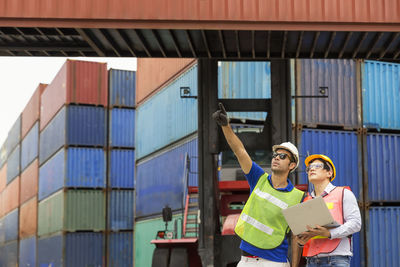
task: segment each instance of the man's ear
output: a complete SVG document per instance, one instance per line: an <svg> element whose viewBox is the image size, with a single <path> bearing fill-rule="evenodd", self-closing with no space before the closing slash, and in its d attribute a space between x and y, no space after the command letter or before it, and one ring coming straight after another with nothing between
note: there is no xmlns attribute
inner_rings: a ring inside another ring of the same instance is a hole
<svg viewBox="0 0 400 267"><path fill-rule="evenodd" d="M291 171L296 167L296 163L294 162L290 162L289 167L290 171Z"/></svg>

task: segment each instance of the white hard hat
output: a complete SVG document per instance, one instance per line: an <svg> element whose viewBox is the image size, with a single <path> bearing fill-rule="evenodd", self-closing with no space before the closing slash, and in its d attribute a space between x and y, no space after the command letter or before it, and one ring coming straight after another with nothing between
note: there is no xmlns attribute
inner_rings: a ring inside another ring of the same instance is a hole
<svg viewBox="0 0 400 267"><path fill-rule="evenodd" d="M274 145L272 148L272 149L274 152L278 149L284 149L290 152L294 156L295 164L296 162L296 167L290 171L292 172L298 167L299 163L299 155L298 150L295 145L294 145L290 142L285 142L278 145Z"/></svg>

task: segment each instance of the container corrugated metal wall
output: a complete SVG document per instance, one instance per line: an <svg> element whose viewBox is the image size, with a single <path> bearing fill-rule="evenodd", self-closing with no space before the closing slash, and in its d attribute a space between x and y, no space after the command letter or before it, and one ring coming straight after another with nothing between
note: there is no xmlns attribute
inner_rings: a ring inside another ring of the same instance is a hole
<svg viewBox="0 0 400 267"><path fill-rule="evenodd" d="M30 99L28 103L24 109L21 115L21 138L24 138L25 136L35 123L35 122L39 120L40 116L40 97L42 93L45 89L47 85L48 84L44 84L40 83Z"/></svg>
<svg viewBox="0 0 400 267"><path fill-rule="evenodd" d="M44 162L61 147L65 145L96 146L105 146L106 142L106 110L100 107L84 106L64 106L63 108L49 124L40 134L40 165Z"/></svg>
<svg viewBox="0 0 400 267"><path fill-rule="evenodd" d="M109 102L110 100L109 106L130 107L135 107L136 89L136 72L132 71L113 69L109 69Z"/></svg>
<svg viewBox="0 0 400 267"><path fill-rule="evenodd" d="M156 155L137 164L137 168L136 173L137 177L135 186L136 190L136 216L144 216L152 214L161 213L163 207L168 204L173 210L182 208L183 195L186 189L186 177L184 177L185 169L185 155L187 152L191 160L191 164L190 168L192 173L189 176L189 186L198 186L197 175L197 170L198 142L196 137L191 137L190 139Z"/></svg>
<svg viewBox="0 0 400 267"><path fill-rule="evenodd" d="M1 167L0 168L0 193L6 188L7 182L7 164L6 164Z"/></svg>
<svg viewBox="0 0 400 267"><path fill-rule="evenodd" d="M400 202L400 172L399 174L400 166L400 134L389 134L367 133L367 163L368 172L368 201L391 201Z"/></svg>
<svg viewBox="0 0 400 267"><path fill-rule="evenodd" d="M38 235L40 236L53 233L60 231L75 231L79 230L88 231L100 231L105 229L105 200L105 192L97 190L69 190L65 192L61 191L44 200L39 202L38 215Z"/></svg>
<svg viewBox="0 0 400 267"><path fill-rule="evenodd" d="M110 233L108 236L108 267L133 267L133 232L121 232L119 233Z"/></svg>
<svg viewBox="0 0 400 267"><path fill-rule="evenodd" d="M46 90L42 93L41 99L40 130L44 129L44 128L64 104L76 103L83 104L89 104L107 106L108 98L107 79L108 81L106 63L100 63L83 61L67 60L51 83L47 86Z"/></svg>
<svg viewBox="0 0 400 267"><path fill-rule="evenodd" d="M8 157L7 146L6 147L6 142L4 142L0 149L0 168L2 168L6 162Z"/></svg>
<svg viewBox="0 0 400 267"><path fill-rule="evenodd" d="M0 260L1 266L10 267L18 266L18 242L16 241L5 244L0 250Z"/></svg>
<svg viewBox="0 0 400 267"><path fill-rule="evenodd" d="M5 232L4 217L0 218L0 247L5 241Z"/></svg>
<svg viewBox="0 0 400 267"><path fill-rule="evenodd" d="M59 234L60 235L55 235L50 237L42 238L38 238L37 245L37 266L41 267L42 266L63 267L63 251L64 245L63 240L63 236ZM90 249L90 245L89 247L84 249Z"/></svg>
<svg viewBox="0 0 400 267"><path fill-rule="evenodd" d="M57 266L61 267L90 266L104 266L105 249L104 248L104 235L101 233L69 233L65 234L57 234L50 237L42 238L38 238L37 253L37 260L38 266Z"/></svg>
<svg viewBox="0 0 400 267"><path fill-rule="evenodd" d="M256 98L271 99L271 77L270 62L221 62L218 72L218 97L221 98L233 99L248 98ZM242 119L259 120L264 121L266 117L267 113L259 112L228 112L230 118Z"/></svg>
<svg viewBox="0 0 400 267"><path fill-rule="evenodd" d="M133 190L114 190L109 192L108 207L108 225L109 229L113 231L124 230L133 230L134 222L134 203L135 195Z"/></svg>
<svg viewBox="0 0 400 267"><path fill-rule="evenodd" d="M23 171L34 159L38 157L39 135L39 123L37 122L27 134L21 143L21 171Z"/></svg>
<svg viewBox="0 0 400 267"><path fill-rule="evenodd" d="M69 147L71 148L62 149L58 152L43 165L40 167L39 174L39 200L43 199L59 189L63 187L78 187L101 188L105 187L106 182L105 178L106 170L106 159L105 150L98 148L85 148Z"/></svg>
<svg viewBox="0 0 400 267"><path fill-rule="evenodd" d="M3 221L5 234L5 242L13 241L18 239L18 235L19 217L19 211L20 210L16 209L15 210L9 213L5 216Z"/></svg>
<svg viewBox="0 0 400 267"><path fill-rule="evenodd" d="M20 206L19 231L19 237L22 238L27 238L36 234L37 230L37 209L38 207L37 202L37 198L35 197Z"/></svg>
<svg viewBox="0 0 400 267"><path fill-rule="evenodd" d="M400 64L374 61L365 61L362 69L363 73L362 77L363 115L363 125L368 128L387 129L395 129L400 130L400 79Z"/></svg>
<svg viewBox="0 0 400 267"><path fill-rule="evenodd" d="M3 202L3 210L4 214L6 214L11 211L15 209L19 206L20 184L20 179L19 177L15 179L6 187L6 188L3 192Z"/></svg>
<svg viewBox="0 0 400 267"><path fill-rule="evenodd" d="M17 120L15 122L10 130L9 130L7 139L6 140L6 144L8 153L10 154L15 148L19 143L21 139L21 116L19 116Z"/></svg>
<svg viewBox="0 0 400 267"><path fill-rule="evenodd" d="M110 124L109 145L112 147L122 147L133 148L135 145L135 109L114 108L110 110Z"/></svg>
<svg viewBox="0 0 400 267"><path fill-rule="evenodd" d="M109 187L116 188L134 188L135 161L135 150L131 150L111 149L109 156Z"/></svg>
<svg viewBox="0 0 400 267"><path fill-rule="evenodd" d="M18 145L11 153L7 161L7 184L8 184L15 178L20 174L20 145Z"/></svg>
<svg viewBox="0 0 400 267"><path fill-rule="evenodd" d="M194 63L195 59L179 58L138 58L137 62L136 103L140 104L148 97L152 94L162 86L169 82L171 78L178 74L190 64Z"/></svg>
<svg viewBox="0 0 400 267"><path fill-rule="evenodd" d="M399 244L400 236L400 230L399 226L400 222L400 207L371 207L368 211L368 216L366 219L367 224L366 227L367 231L368 253L368 267L394 266L400 266L400 242Z"/></svg>
<svg viewBox="0 0 400 267"><path fill-rule="evenodd" d="M136 133L137 139L136 143L137 157L139 159L151 153L196 131L197 129L197 100L192 98L180 98L180 87L190 87L192 95L197 96L197 67L193 67L147 101L138 107L137 112L137 118Z"/></svg>
<svg viewBox="0 0 400 267"><path fill-rule="evenodd" d="M298 86L296 94L302 96L310 96L319 95L320 87L327 87L327 98L298 98L298 112L297 123L304 124L317 124L338 125L353 128L358 128L361 124L361 118L358 109L359 104L357 93L357 80L356 61L352 60L332 60L328 59L314 60L303 59L297 61L297 80L301 81Z"/></svg>
<svg viewBox="0 0 400 267"><path fill-rule="evenodd" d="M20 204L24 203L26 201L34 196L36 196L38 192L38 186L39 166L38 159L37 159L31 163L21 174L20 179Z"/></svg>
<svg viewBox="0 0 400 267"><path fill-rule="evenodd" d="M36 266L36 255L37 245L36 238L34 235L33 237L25 239L20 240L19 247L19 267L32 267Z"/></svg>
<svg viewBox="0 0 400 267"><path fill-rule="evenodd" d="M361 174L359 168L362 164L360 154L361 146L356 132L325 130L303 129L298 147L300 152L300 162L298 171L300 172L300 184L308 183L307 174L306 176L304 161L307 156L313 154L324 154L331 158L336 168L337 173L333 184L337 186L349 186L358 200L362 197Z"/></svg>

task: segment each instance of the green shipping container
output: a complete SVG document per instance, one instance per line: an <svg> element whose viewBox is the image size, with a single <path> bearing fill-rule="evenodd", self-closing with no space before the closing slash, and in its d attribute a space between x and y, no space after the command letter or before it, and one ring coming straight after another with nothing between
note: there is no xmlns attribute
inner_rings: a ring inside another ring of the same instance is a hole
<svg viewBox="0 0 400 267"><path fill-rule="evenodd" d="M38 221L38 235L41 236L46 235L60 231L74 231L83 230L98 231L105 230L105 203L106 201L104 192L97 190L71 190L65 191L61 190L51 196L39 202Z"/></svg>
<svg viewBox="0 0 400 267"><path fill-rule="evenodd" d="M155 245L150 243L150 241L156 238L157 231L165 229L165 222L163 222L162 218L157 218L153 219L135 222L134 246L135 254L134 258L135 266L152 266L152 258ZM182 218L181 214L177 215L174 215L171 222L168 223L168 230L173 231L174 229L175 221L178 220L177 225L177 238L181 238L181 226Z"/></svg>

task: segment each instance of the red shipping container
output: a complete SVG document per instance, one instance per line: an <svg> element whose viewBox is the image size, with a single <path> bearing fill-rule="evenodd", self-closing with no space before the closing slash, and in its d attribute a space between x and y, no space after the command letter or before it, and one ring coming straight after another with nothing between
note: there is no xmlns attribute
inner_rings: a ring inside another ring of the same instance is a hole
<svg viewBox="0 0 400 267"><path fill-rule="evenodd" d="M7 164L6 162L0 170L0 192L4 192L2 191L6 188L7 180Z"/></svg>
<svg viewBox="0 0 400 267"><path fill-rule="evenodd" d="M197 60L184 58L182 59L171 59L157 58L153 59L143 58L138 58L137 61L136 86L136 104L140 104L142 102L148 97L155 93L175 77L194 64Z"/></svg>
<svg viewBox="0 0 400 267"><path fill-rule="evenodd" d="M17 177L9 184L3 192L3 204L4 202L3 210L4 214L8 214L11 211L19 207L19 195L20 177Z"/></svg>
<svg viewBox="0 0 400 267"><path fill-rule="evenodd" d="M22 140L32 127L37 120L39 120L40 114L40 97L47 85L48 84L44 84L40 83L29 101L22 113L21 137L21 141Z"/></svg>
<svg viewBox="0 0 400 267"><path fill-rule="evenodd" d="M38 206L36 197L35 197L28 201L20 207L20 221L19 234L21 239L22 239L35 235L37 231L37 208Z"/></svg>
<svg viewBox="0 0 400 267"><path fill-rule="evenodd" d="M42 93L40 105L41 106L40 115L40 130L44 129L44 128L64 104L69 104L73 103L78 104L86 104L107 106L108 98L108 86L107 63L102 63L71 60L67 60L51 83L47 86L46 90Z"/></svg>
<svg viewBox="0 0 400 267"><path fill-rule="evenodd" d="M21 178L20 197L20 202L21 204L28 200L36 195L37 195L38 189L38 173L39 163L38 159L35 159L24 171L21 175L20 180Z"/></svg>

